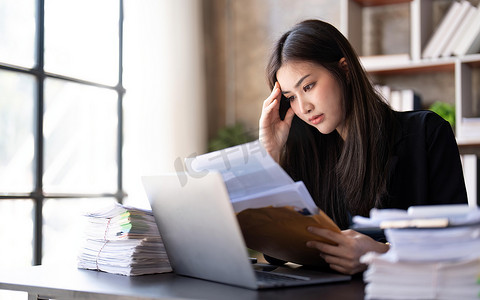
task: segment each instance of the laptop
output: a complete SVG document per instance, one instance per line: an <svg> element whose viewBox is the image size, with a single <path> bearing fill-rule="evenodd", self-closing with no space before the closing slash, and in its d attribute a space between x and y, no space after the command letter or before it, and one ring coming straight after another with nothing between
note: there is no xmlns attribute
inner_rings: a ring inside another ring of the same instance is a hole
<svg viewBox="0 0 480 300"><path fill-rule="evenodd" d="M350 276L334 273L313 271L299 267L277 266L262 264L252 264L225 185L220 173L210 172L196 178L192 177L185 173L172 173L155 176L145 176L141 178L169 259L173 270L177 274L246 288L253 289L258 289L326 283L351 280Z"/></svg>

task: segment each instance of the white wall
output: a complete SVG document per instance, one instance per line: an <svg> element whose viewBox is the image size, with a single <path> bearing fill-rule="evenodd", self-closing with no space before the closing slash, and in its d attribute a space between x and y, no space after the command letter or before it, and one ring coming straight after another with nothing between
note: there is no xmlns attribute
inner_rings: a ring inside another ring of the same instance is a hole
<svg viewBox="0 0 480 300"><path fill-rule="evenodd" d="M201 4L201 0L125 0L124 45L124 84L127 90L124 106L125 121L124 172L125 189L129 195L128 204L142 207L148 205L139 176L167 171L174 171L174 159L187 157L195 152L199 154L205 152L206 146L205 94Z"/></svg>

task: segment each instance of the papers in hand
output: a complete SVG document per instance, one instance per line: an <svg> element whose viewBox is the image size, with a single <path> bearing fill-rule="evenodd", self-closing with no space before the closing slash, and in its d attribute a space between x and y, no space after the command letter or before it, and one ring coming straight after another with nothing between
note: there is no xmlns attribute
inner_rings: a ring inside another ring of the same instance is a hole
<svg viewBox="0 0 480 300"><path fill-rule="evenodd" d="M221 173L225 183L234 209L237 213L248 208L257 208L269 206L279 207L284 206L290 206L300 211L305 209L311 214L318 214L318 209L305 186L303 182L294 182L290 176L271 158L258 140L252 142L190 158L186 159L186 165L190 172L200 174L211 171L216 171Z"/></svg>
<svg viewBox="0 0 480 300"><path fill-rule="evenodd" d="M200 175L212 171L220 172L224 181L246 243L247 247L278 259L304 265L321 266L325 265L317 250L306 247L307 241L317 240L329 243L334 243L306 231L308 226L314 226L340 232L336 224L323 212L318 209L302 181L294 182L290 176L269 156L258 140L253 142L191 158L186 161L187 170Z"/></svg>
<svg viewBox="0 0 480 300"><path fill-rule="evenodd" d="M78 257L78 268L90 269L129 276L168 272L172 271L163 243L151 211L115 204L114 205L86 215L87 223L85 234L86 239Z"/></svg>

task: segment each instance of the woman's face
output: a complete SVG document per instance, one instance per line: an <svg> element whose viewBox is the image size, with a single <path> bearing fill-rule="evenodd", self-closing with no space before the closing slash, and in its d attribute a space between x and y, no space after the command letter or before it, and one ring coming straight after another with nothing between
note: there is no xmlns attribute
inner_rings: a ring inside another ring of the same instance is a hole
<svg viewBox="0 0 480 300"><path fill-rule="evenodd" d="M323 134L328 134L336 130L345 140L344 123L344 111L342 103L342 93L339 85L330 72L322 66L311 62L293 61L284 64L277 72L277 78L283 94L288 100L295 114L306 123L314 127Z"/></svg>

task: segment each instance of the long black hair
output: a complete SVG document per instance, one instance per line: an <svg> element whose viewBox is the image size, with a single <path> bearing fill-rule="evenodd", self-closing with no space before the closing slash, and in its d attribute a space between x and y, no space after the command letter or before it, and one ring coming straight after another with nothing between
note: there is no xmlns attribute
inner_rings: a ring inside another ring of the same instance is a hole
<svg viewBox="0 0 480 300"><path fill-rule="evenodd" d="M267 67L267 76L271 90L277 80L277 72L284 63L291 61L300 61L311 62L322 66L328 70L338 83L342 92L342 101L347 139L343 140L337 131L327 134L322 134L315 128L307 124L295 116L293 120L288 139L280 157L280 165L296 180L304 181L318 207L325 211L342 229L349 226L349 215L367 215L371 207L381 207L382 198L387 197L387 170L394 139L393 111L378 94L373 87L354 50L348 41L334 26L319 20L306 20L296 25L282 36L275 45ZM289 106L289 102L282 96L280 111L282 119ZM347 70L340 65L341 58L345 58Z"/></svg>

